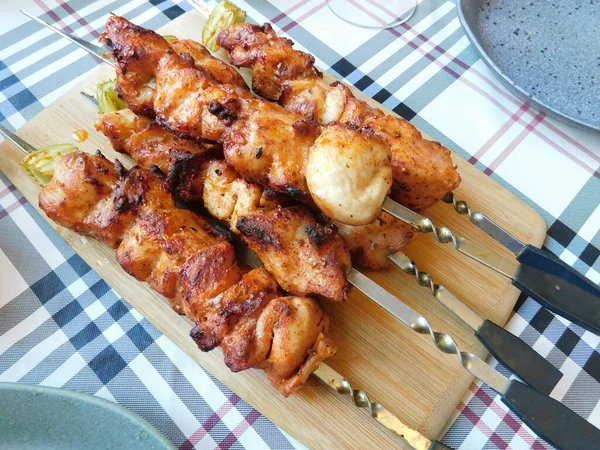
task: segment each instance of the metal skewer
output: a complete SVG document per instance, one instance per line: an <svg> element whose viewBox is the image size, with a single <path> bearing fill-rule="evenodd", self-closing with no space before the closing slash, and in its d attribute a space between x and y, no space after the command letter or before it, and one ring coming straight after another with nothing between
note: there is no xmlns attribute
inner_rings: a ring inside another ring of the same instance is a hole
<svg viewBox="0 0 600 450"><path fill-rule="evenodd" d="M514 274L518 265L515 261L509 260L487 248L463 237L457 236L447 227L436 227L430 219L415 212L409 209L387 197L384 202L382 209L398 219L406 223L416 230L422 233L432 233L436 241L443 244L452 243L455 249L464 254L505 276L509 277Z"/></svg>
<svg viewBox="0 0 600 450"><path fill-rule="evenodd" d="M358 407L367 409L372 417L385 427L389 429L404 440L415 449L420 450L441 450L450 448L438 441L429 439L416 430L411 428L399 420L400 419L379 403L373 402L364 391L354 389L350 382L329 366L321 362L313 374L318 378L337 392L343 395L350 397L354 404Z"/></svg>
<svg viewBox="0 0 600 450"><path fill-rule="evenodd" d="M381 404L371 399L365 391L354 389L349 381L336 371L325 363L321 362L312 374L318 378L324 383L337 392L343 395L349 396L353 402L357 407L367 409L372 418L395 434L417 450L449 450L451 449L438 441L429 439L416 430L403 423L399 418ZM37 149L0 124L0 134L4 135L10 141L26 155L37 150ZM250 259L242 255L244 262L251 266L256 266Z"/></svg>
<svg viewBox="0 0 600 450"><path fill-rule="evenodd" d="M471 222L515 254L519 254L525 248L525 244L524 244L482 213L472 211L467 202L463 200L458 200L453 192L449 192L442 200L443 202L452 204L455 211L462 215L466 214Z"/></svg>
<svg viewBox="0 0 600 450"><path fill-rule="evenodd" d="M436 284L430 274L419 270L417 264L406 255L399 251L387 257L406 274L414 276L416 282L421 286L429 289L434 298L452 312L472 329L478 339L498 361L538 392L549 395L563 376L562 372L518 337L488 319L484 320L444 286Z"/></svg>
<svg viewBox="0 0 600 450"><path fill-rule="evenodd" d="M511 280L513 285L523 292L531 296L547 308L592 332L600 335L600 288L556 257L532 246L523 244L505 230L481 213L471 213L466 202L460 203L456 202L456 210L462 214L469 214L471 221L482 229L491 233L500 242L515 253L516 259L507 259L479 244L456 235L446 227L436 227L431 220L395 202L388 197L385 201L383 209L395 217L412 226L416 230L423 233L432 233L439 243L451 243L456 250L489 267ZM454 195L447 194L447 200L454 199Z"/></svg>
<svg viewBox="0 0 600 450"><path fill-rule="evenodd" d="M34 16L23 10L20 10L21 13L33 20L57 33L68 40L82 48L94 56L115 68L115 65L111 54L103 49L80 38L69 34L35 16Z"/></svg>
<svg viewBox="0 0 600 450"><path fill-rule="evenodd" d="M526 245L499 225L494 222L482 212L472 211L468 203L463 200L458 200L453 192L449 192L442 200L446 203L451 203L455 211L462 215L467 215L472 223L509 250L517 256L517 261L540 269L564 278L583 289L598 296L600 295L600 290L587 278L563 263L555 257L530 245Z"/></svg>

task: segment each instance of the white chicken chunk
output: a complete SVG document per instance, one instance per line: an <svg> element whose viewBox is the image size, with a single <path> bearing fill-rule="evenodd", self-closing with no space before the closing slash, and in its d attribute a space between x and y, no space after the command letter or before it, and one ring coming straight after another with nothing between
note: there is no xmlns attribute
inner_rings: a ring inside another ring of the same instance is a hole
<svg viewBox="0 0 600 450"><path fill-rule="evenodd" d="M307 183L315 203L327 216L336 221L349 225L363 225L373 222L380 211L392 184L391 154L387 145L368 128L359 128L337 124L331 124L324 128L312 147L308 160L306 170Z"/></svg>

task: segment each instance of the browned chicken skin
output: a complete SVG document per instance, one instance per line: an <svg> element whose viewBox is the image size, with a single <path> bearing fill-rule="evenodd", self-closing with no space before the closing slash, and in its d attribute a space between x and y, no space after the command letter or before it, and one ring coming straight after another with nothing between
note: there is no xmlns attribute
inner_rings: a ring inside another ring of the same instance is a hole
<svg viewBox="0 0 600 450"><path fill-rule="evenodd" d="M194 295L198 298L211 298L234 284L242 273L235 261L233 247L204 219L190 211L176 209L174 199L165 181L149 171L137 167L128 171L102 157L76 152L64 157L58 165L52 180L40 195L40 206L52 220L78 232L98 238L117 251L117 259L127 272L137 279L149 282L152 287L172 299L174 308L180 312L196 301L191 297L184 302L180 292L182 287L176 287L178 277L193 265L197 277L201 274L210 281L195 288ZM213 259L220 260L218 277L210 280L210 271L215 271L207 261ZM203 269L200 264L203 260L206 265Z"/></svg>
<svg viewBox="0 0 600 450"><path fill-rule="evenodd" d="M284 289L296 295L318 295L335 300L344 299L349 289L345 272L349 264L347 253L337 236L336 228L350 253L354 264L379 270L388 266L387 256L402 249L417 236L411 227L382 212L373 223L363 226L350 226L334 223L329 227L318 224L311 212L302 206L288 207L288 197L272 192L264 191L260 186L245 182L226 161L203 159L213 154L204 151L204 146L177 137L163 129L164 143L160 142L158 129L147 120L137 118L129 109L100 115L96 128L107 136L116 150L129 154L145 169L156 165L172 178L170 185L174 191L188 201L202 201L211 215L221 220L227 221L233 231L242 235L245 242L259 257L267 269ZM152 146L146 146L144 139L148 134L144 126L152 128ZM180 152L174 155L168 150L171 146L182 150L188 145L188 156ZM240 217L244 217L241 229L236 226Z"/></svg>
<svg viewBox="0 0 600 450"><path fill-rule="evenodd" d="M131 155L138 165L146 169L156 166L165 174L170 172L173 167L178 168L170 174L170 179L177 194L185 201L197 201L202 199L203 191L203 180L200 176L201 167L199 163L206 158L218 156L222 153L219 146L212 144L199 144L192 141L179 138L151 120L143 116L138 116L129 109L107 113L100 116L95 125L97 130L101 131L109 140L116 151Z"/></svg>
<svg viewBox="0 0 600 450"><path fill-rule="evenodd" d="M418 233L409 225L396 219L387 213L382 211L373 223L361 226L350 226L335 222L339 234L342 238L351 254L353 263L359 266L375 269L382 269L389 266L388 255L398 252L416 239Z"/></svg>
<svg viewBox="0 0 600 450"><path fill-rule="evenodd" d="M270 100L277 101L283 93L284 82L289 80L310 79L319 79L322 75L314 66L315 60L312 55L293 49L294 42L284 37L278 37L270 24L266 23L261 27L246 23L231 26L219 33L218 44L229 52L231 62L237 67L248 67L252 69L253 81L253 90L259 95Z"/></svg>
<svg viewBox="0 0 600 450"><path fill-rule="evenodd" d="M275 281L264 269L247 270L236 263L233 246L203 218L187 210L177 209L168 185L160 175L136 166L127 172L120 163L113 164L99 154L95 156L75 151L62 158L50 183L41 191L39 205L50 218L63 226L100 239L116 250L117 260L126 271L139 280L148 282L152 288L169 298L174 309L188 316L197 323L191 334L202 350L207 351L220 345L224 352L226 364L234 371L256 367L264 370L274 386L286 396L301 386L319 362L335 353L335 347L328 336L328 318L315 300L308 297L283 297Z"/></svg>
<svg viewBox="0 0 600 450"><path fill-rule="evenodd" d="M379 269L387 266L387 255L401 249L413 240L416 235L408 226L398 220L392 219L384 212L380 212L377 216L375 221L365 226L345 226L340 223L333 223L344 229L343 236L352 251L354 263ZM240 207L247 208L252 207L271 208L280 205L285 206L280 195L275 194L275 200L268 201L265 193L273 197L274 191L267 190L263 191L260 187L244 182L230 166L225 169L221 168L222 175L216 177L214 171L208 172L212 183L216 184L215 189L207 190L218 194L207 198L205 193L204 202L212 214L223 220L227 220L235 232L238 215ZM193 167L198 158L183 158L183 164L176 164L178 177L176 177L176 191L186 199L190 200L190 191L194 191L196 196L203 191L202 181L197 181L197 164ZM338 268L333 273L338 275L335 281L331 281L331 271L329 278L325 278L321 284L322 288L314 291L301 291L286 283L281 278L290 279L283 270L277 280L287 289L295 293L305 295L309 292L324 296L341 298L341 294L348 288L338 281L342 279ZM282 110L269 103L263 102L261 107L274 117L273 121L266 120L265 126L260 128L267 129L262 141L271 140L277 145L278 139L284 139L284 144L288 141L276 134L270 139L268 133L281 131L282 125L271 126L278 121L286 120L287 114L279 114ZM265 146L246 146L251 154L248 159L259 164L265 160ZM313 257L303 261L323 261L326 254L324 249L317 249L304 238L305 250L309 248ZM201 52L201 61L188 61L187 64L201 70L212 57L207 57L205 53ZM118 130L112 130L104 124L101 129L111 140L115 146L114 135L119 135ZM137 159L137 155L140 151L134 148L128 148L127 152ZM122 26L126 28L131 25L123 25L123 21L117 18L113 18L118 24L117 28ZM315 289L314 281L303 285L307 289ZM340 248L337 252L340 256L345 265L347 260ZM166 172L166 167L156 160L148 163L158 165ZM220 82L220 73L213 71L211 76ZM114 123L114 117L107 115L99 120L99 124L107 118L112 117ZM288 236L294 236L293 228L289 227ZM291 122L286 126L293 128L300 128ZM249 114L259 116L258 112L250 110ZM233 140L238 135L234 125ZM328 246L331 247L335 239L329 239ZM291 264L278 264L281 269ZM133 39L137 36L133 32L129 39ZM258 128L259 121L253 124L254 128ZM323 289L325 286L329 287L324 295ZM297 219L296 223L303 224L302 220ZM196 43L194 48L203 47ZM136 141L143 144L143 138ZM187 189L180 187L187 184ZM157 154L157 158L165 159ZM330 256L326 260L333 261ZM304 223L305 227L312 224ZM190 46L192 41L186 41ZM304 269L303 273L310 273ZM328 252L333 252L329 247ZM300 233L301 237L306 234ZM226 74L225 79L230 76Z"/></svg>
<svg viewBox="0 0 600 450"><path fill-rule="evenodd" d="M351 262L349 253L340 237L330 228L325 233L306 206L287 206L288 197L275 193L268 193L259 186L247 182L224 161L214 159L214 149L182 139L155 125L149 123L146 128L136 128L143 120L136 121L134 113L126 109L101 115L96 124L97 129L105 134L118 151L130 154L138 164L147 169L156 166L166 173L172 190L188 201L202 201L210 213L217 218L228 222L232 230L241 235L248 246L256 253L267 269L285 290L295 295L318 295L334 301L344 300L350 289L346 274Z"/></svg>
<svg viewBox="0 0 600 450"><path fill-rule="evenodd" d="M370 127L388 143L392 156L393 179L392 196L398 202L412 209L424 209L439 201L446 193L458 187L460 178L452 162L450 151L438 143L424 139L419 131L406 120L388 115L353 96L349 89L339 82L329 85L323 81L322 76L314 67L314 58L306 53L293 49L293 41L277 35L269 24L261 26L245 23L232 25L219 33L218 44L228 51L233 66L250 68L253 73L253 89L259 95L271 100L278 101L285 107L323 124L335 121Z"/></svg>
<svg viewBox="0 0 600 450"><path fill-rule="evenodd" d="M317 178L324 172L306 170L311 163L308 156L325 143L318 139L322 129L313 121L280 106L255 97L246 90L235 85L217 82L207 69L196 63L189 52L179 54L160 36L130 23L126 19L113 16L108 21L102 40L112 49L117 67L117 82L120 95L134 112L155 116L157 122L176 134L199 142L210 141L222 143L226 160L248 181L288 194L298 200L309 203L311 199L306 176L314 173ZM358 168L344 162L356 155L349 151L344 154L330 154L331 149L320 149L332 157L325 159L340 180L344 180L345 199L351 199L362 194L364 186L365 198L374 200L363 204L351 203L347 207L360 206L360 212L332 218L354 226L372 222L379 212L391 182L391 157L382 154L382 146L378 142L372 156L376 161L368 161L366 167L374 167L373 176L382 180L373 183L357 175ZM343 141L347 144L376 138L369 128L350 124L344 131ZM337 188L327 188L320 182L319 206L330 211L337 209L323 207L344 202ZM317 158L314 163L323 169L323 158ZM338 133L330 131L329 146ZM360 152L364 161L368 160L370 152ZM383 153L390 151L384 145ZM144 71L136 76L135 71Z"/></svg>
<svg viewBox="0 0 600 450"><path fill-rule="evenodd" d="M172 49L179 54L187 53L192 57L195 62L197 67L200 67L205 70L219 83L234 85L240 88L248 90L248 86L238 71L221 60L212 56L209 50L199 43L191 40L178 40L170 42Z"/></svg>
<svg viewBox="0 0 600 450"><path fill-rule="evenodd" d="M325 227L317 223L311 212L303 204L284 208L279 207L247 213L237 219L236 227L246 243L261 259L266 269L278 279L286 280L282 286L287 290L292 288L299 291L318 293L324 297L336 301L345 299L351 288L346 276L351 264L350 255L341 238L332 227Z"/></svg>

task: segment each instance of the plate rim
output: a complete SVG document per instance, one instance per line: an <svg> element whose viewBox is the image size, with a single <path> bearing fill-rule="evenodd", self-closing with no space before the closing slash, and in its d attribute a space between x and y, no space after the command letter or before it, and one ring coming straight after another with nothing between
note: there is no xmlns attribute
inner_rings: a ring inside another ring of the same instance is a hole
<svg viewBox="0 0 600 450"><path fill-rule="evenodd" d="M552 117L556 118L569 125L575 126L580 129L600 132L600 125L596 126L566 114L545 104L526 91L503 72L496 64L491 57L484 49L479 39L473 31L469 22L464 14L465 3L475 1L473 0L458 0L456 8L458 17L464 31L468 39L486 65L495 72L500 82L512 93L527 104L535 106Z"/></svg>
<svg viewBox="0 0 600 450"><path fill-rule="evenodd" d="M84 403L96 406L102 409L107 410L117 415L128 419L135 423L140 428L149 433L166 449L175 450L176 448L169 440L150 423L144 418L117 403L92 394L85 393L62 388L24 383L5 381L0 382L0 393L6 391L48 394L48 395L74 399Z"/></svg>

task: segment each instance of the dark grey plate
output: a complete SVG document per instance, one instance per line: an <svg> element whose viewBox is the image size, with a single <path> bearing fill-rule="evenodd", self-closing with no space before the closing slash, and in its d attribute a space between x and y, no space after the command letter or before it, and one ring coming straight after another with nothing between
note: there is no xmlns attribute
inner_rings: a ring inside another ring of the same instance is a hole
<svg viewBox="0 0 600 450"><path fill-rule="evenodd" d="M120 449L137 450L145 449L174 450L173 446L146 421L118 405L100 398L67 390L35 386L17 383L0 383L0 448L5 449L35 450L40 449Z"/></svg>
<svg viewBox="0 0 600 450"><path fill-rule="evenodd" d="M525 102L532 104L552 115L565 119L574 124L600 131L600 0L459 0L457 7L459 18L470 40L490 67L497 72L504 85Z"/></svg>

